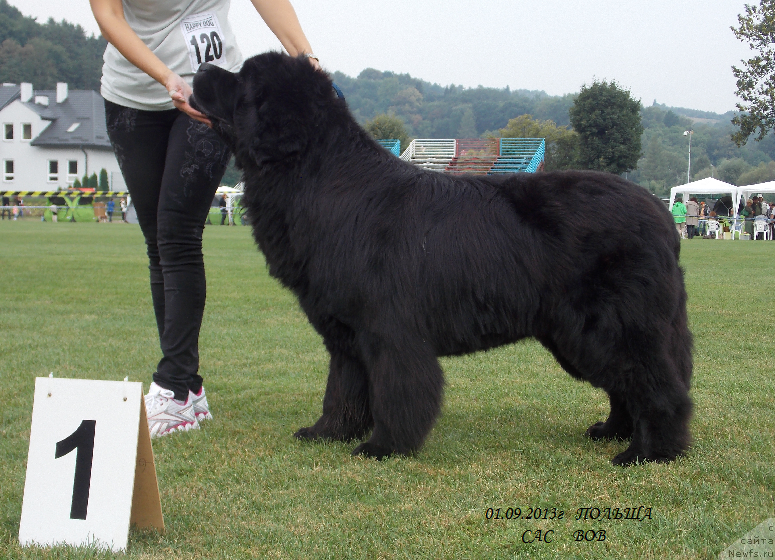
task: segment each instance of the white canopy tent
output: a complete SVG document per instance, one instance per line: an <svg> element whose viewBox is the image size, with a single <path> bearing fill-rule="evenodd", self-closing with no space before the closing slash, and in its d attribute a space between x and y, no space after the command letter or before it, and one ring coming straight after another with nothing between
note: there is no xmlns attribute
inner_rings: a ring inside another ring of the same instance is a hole
<svg viewBox="0 0 775 560"><path fill-rule="evenodd" d="M755 195L766 193L775 193L775 181L766 182L757 184L738 187L741 199L744 200L750 198Z"/></svg>
<svg viewBox="0 0 775 560"><path fill-rule="evenodd" d="M739 200L742 195L740 187L712 178L706 178L701 180L678 186L671 188L669 204L668 208L672 210L677 194L682 194L685 199L691 194L718 194L731 195L733 202L734 217L737 217L737 213L739 205Z"/></svg>
<svg viewBox="0 0 775 560"><path fill-rule="evenodd" d="M229 207L237 202L234 202L239 199L244 194L242 189L243 185L242 183L238 183L235 187L230 187L226 185L222 185L217 188L216 193L216 197L221 196L225 198Z"/></svg>
<svg viewBox="0 0 775 560"><path fill-rule="evenodd" d="M234 208L235 206L243 195L243 183L239 182L235 187L231 187L224 185L219 186L216 191L216 200L219 195L224 198L226 202L226 209L229 221L230 224L234 223ZM212 204L215 205L215 199Z"/></svg>
<svg viewBox="0 0 775 560"><path fill-rule="evenodd" d="M238 183L236 187L230 187L226 185L222 185L217 188L216 193L218 195L225 195L234 197L238 197L243 194L242 183Z"/></svg>

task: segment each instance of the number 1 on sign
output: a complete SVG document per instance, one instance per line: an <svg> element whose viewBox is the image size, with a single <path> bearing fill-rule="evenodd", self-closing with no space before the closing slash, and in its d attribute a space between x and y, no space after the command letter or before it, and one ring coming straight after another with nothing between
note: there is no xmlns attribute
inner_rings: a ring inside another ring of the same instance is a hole
<svg viewBox="0 0 775 560"><path fill-rule="evenodd" d="M70 518L85 520L87 515L91 478L96 420L83 420L77 430L64 439L56 443L55 459L68 455L72 450L77 450Z"/></svg>

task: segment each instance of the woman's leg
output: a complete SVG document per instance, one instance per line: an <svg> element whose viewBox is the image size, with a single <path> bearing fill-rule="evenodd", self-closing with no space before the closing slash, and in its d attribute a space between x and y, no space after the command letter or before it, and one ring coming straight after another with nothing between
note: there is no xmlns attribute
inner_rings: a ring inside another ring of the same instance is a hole
<svg viewBox="0 0 775 560"><path fill-rule="evenodd" d="M120 106L106 101L106 121L108 133L118 162L135 206L138 220L145 239L149 261L151 293L160 338L163 332L165 308L163 279L159 259L157 243L157 217L158 203L165 163L169 132L177 115L177 110L158 112L141 111Z"/></svg>
<svg viewBox="0 0 775 560"><path fill-rule="evenodd" d="M205 273L202 251L202 235L206 217L231 155L226 144L208 127L179 112L169 135L164 172L158 201L157 220L157 244L163 280L165 309L163 329L160 340L163 356L154 375L157 384L172 389L178 399L186 399L189 390L198 393L203 381L198 374L199 363L198 340L205 305L206 293Z"/></svg>
<svg viewBox="0 0 775 560"><path fill-rule="evenodd" d="M177 400L187 400L189 388L196 393L201 386L201 378L198 374L198 337L204 306L205 290L201 238L204 220L230 156L224 143L205 125L200 125L177 110L154 112L125 108L106 101L106 118L110 139L136 209L138 220L146 242L149 259L151 292L163 356L153 380L163 388L173 390Z"/></svg>

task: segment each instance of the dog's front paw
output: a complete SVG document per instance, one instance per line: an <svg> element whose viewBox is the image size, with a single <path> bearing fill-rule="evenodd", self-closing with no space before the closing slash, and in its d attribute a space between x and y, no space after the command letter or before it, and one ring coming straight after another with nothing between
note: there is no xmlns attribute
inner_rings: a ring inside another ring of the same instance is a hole
<svg viewBox="0 0 775 560"><path fill-rule="evenodd" d="M393 454L393 450L378 444L371 443L367 441L356 447L352 453L353 456L361 455L367 457L381 460L390 456Z"/></svg>

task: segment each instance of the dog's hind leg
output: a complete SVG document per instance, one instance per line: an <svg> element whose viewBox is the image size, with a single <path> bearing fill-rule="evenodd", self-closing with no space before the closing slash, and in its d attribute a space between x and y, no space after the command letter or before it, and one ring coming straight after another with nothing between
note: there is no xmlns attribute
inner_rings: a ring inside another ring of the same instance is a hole
<svg viewBox="0 0 775 560"><path fill-rule="evenodd" d="M633 428L632 416L627 408L627 402L625 396L615 391L608 391L609 400L611 409L608 419L604 422L598 422L587 429L586 435L593 439L627 439L632 436ZM570 360L565 358L555 343L547 337L537 337L539 341L550 351L563 369L573 377L581 380L588 379L588 375L579 370Z"/></svg>
<svg viewBox="0 0 775 560"><path fill-rule="evenodd" d="M342 351L332 349L328 379L323 404L323 413L319 420L312 426L299 429L294 435L299 439L327 439L345 441L363 438L372 427L372 417L369 409L368 386L365 368L359 360Z"/></svg>
<svg viewBox="0 0 775 560"><path fill-rule="evenodd" d="M611 398L612 410L608 421L600 426L593 426L587 433L593 437L597 435L621 435L625 430L632 435L631 443L626 450L613 458L612 464L625 466L638 462L665 462L673 460L687 450L690 439L688 426L692 408L692 403L688 393L689 387L679 370L678 360L671 353L669 328L661 332L653 332L652 336L629 335L625 330L622 339L615 345L619 352L613 351L607 366L611 371L621 368L606 383L598 384L616 398ZM628 338L645 341L640 347L649 349L638 353L626 342ZM631 430L625 419L625 414L631 418Z"/></svg>
<svg viewBox="0 0 775 560"><path fill-rule="evenodd" d="M664 387L662 393L656 398L642 399L637 396L629 397L630 408L634 415L634 428L632 441L629 447L612 460L612 464L625 466L644 461L668 462L685 453L690 443L690 438L688 426L692 410L692 403L686 390L676 387Z"/></svg>
<svg viewBox="0 0 775 560"><path fill-rule="evenodd" d="M632 384L632 388L626 395L628 408L634 420L633 438L630 447L613 459L613 464L625 466L641 461L668 462L685 453L690 444L689 423L693 407L689 392L692 365L691 354L691 336L685 324L679 321L674 325L665 327L648 347L650 351L644 355L646 359Z"/></svg>
<svg viewBox="0 0 775 560"><path fill-rule="evenodd" d="M419 449L432 428L440 412L443 393L443 374L433 349L420 339L399 342L372 339L366 345L364 354L369 374L369 388L371 413L374 421L374 428L370 439L360 445L353 451L353 455L362 455L379 459L395 454L408 454Z"/></svg>
<svg viewBox="0 0 775 560"><path fill-rule="evenodd" d="M633 419L627 407L627 402L625 397L616 393L609 393L610 408L611 408L608 419L604 422L598 422L588 428L585 434L592 439L627 439L631 437L633 433Z"/></svg>
<svg viewBox="0 0 775 560"><path fill-rule="evenodd" d="M616 338L610 336L618 329L604 326L587 331L579 342L576 352L562 351L557 347L542 341L558 358L562 366L574 376L588 381L608 393L612 410L607 421L594 424L585 433L594 439L608 438L625 439L632 437L631 445L612 460L613 464L623 466L646 461L662 462L671 461L686 451L690 440L688 427L692 406L688 393L691 364L691 337L685 326L676 328L653 326L649 328L619 328Z"/></svg>

